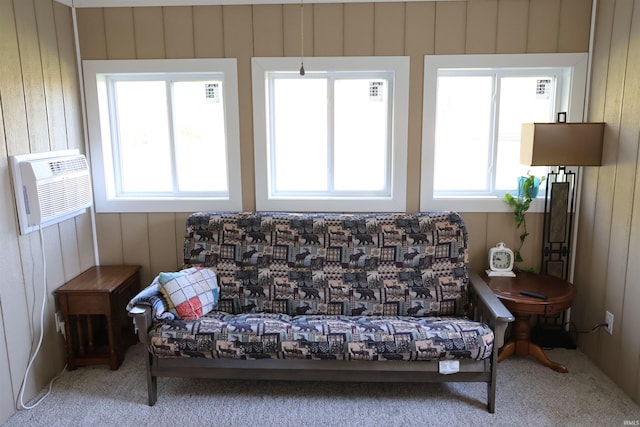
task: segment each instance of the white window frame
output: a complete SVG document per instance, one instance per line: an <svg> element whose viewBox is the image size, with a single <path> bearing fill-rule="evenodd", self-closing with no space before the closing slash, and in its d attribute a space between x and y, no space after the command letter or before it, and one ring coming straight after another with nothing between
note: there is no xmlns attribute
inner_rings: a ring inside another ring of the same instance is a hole
<svg viewBox="0 0 640 427"><path fill-rule="evenodd" d="M93 186L96 212L189 212L211 210L239 211L242 205L241 182L237 65L235 58L219 59L123 60L87 60L83 61L87 118L93 180ZM224 88L224 104L228 183L228 194L221 196L208 195L181 197L142 195L126 197L116 195L113 157L107 108L105 76L119 74L141 74L158 73L159 75L176 74L184 75L186 80L190 75L200 75L214 72L223 74Z"/></svg>
<svg viewBox="0 0 640 427"><path fill-rule="evenodd" d="M558 100L560 111L567 111L567 122L582 122L584 107L587 73L588 53L570 53L566 54L508 54L486 55L425 55L424 61L423 129L422 134L421 177L420 211L453 210L463 212L510 212L510 208L504 201L502 196L475 197L455 196L434 196L434 179L433 174L435 158L435 138L437 79L439 69L518 68L566 68L571 86L562 88L562 100ZM541 192L531 205L530 212L542 212L544 208L544 192ZM514 190L516 185L516 177L514 177Z"/></svg>
<svg viewBox="0 0 640 427"><path fill-rule="evenodd" d="M256 210L279 211L371 212L402 211L406 209L407 152L409 89L409 57L318 57L304 58L304 67L307 74L317 71L366 71L377 70L392 71L394 75L394 86L393 115L390 119L391 133L391 179L389 195L377 197L371 196L345 196L341 197L301 195L280 195L270 194L269 181L270 172L269 165L268 85L267 72L299 70L301 63L300 58L265 58L257 57L252 60L255 177L256 199Z"/></svg>

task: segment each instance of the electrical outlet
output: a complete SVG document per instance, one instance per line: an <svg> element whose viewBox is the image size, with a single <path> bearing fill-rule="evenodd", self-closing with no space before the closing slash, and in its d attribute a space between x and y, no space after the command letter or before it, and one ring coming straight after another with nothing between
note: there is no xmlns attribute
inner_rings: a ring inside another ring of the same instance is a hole
<svg viewBox="0 0 640 427"><path fill-rule="evenodd" d="M613 328L614 316L611 312L607 311L605 311L605 318L604 322L607 324L606 329L606 331L610 334L614 333L613 332Z"/></svg>

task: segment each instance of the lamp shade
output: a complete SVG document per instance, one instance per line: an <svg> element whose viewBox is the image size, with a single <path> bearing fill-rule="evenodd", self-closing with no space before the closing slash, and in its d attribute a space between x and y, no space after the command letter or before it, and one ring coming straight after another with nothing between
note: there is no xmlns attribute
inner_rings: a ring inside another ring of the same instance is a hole
<svg viewBox="0 0 640 427"><path fill-rule="evenodd" d="M522 128L520 154L520 163L535 166L597 166L601 165L604 128L604 123L523 123Z"/></svg>

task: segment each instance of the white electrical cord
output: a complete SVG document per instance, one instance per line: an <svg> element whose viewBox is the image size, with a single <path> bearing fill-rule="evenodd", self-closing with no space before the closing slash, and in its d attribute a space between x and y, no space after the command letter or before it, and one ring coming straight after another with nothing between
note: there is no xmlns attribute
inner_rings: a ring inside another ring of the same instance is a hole
<svg viewBox="0 0 640 427"><path fill-rule="evenodd" d="M51 393L53 384L64 372L66 368L66 365L59 374L52 379L49 384L48 391L33 404L31 405L25 405L23 398L29 372L37 356L42 344L44 333L44 315L46 304L47 295L46 264L46 260L42 227L39 227L39 233L41 245L41 251L43 263L43 289L42 302L40 316L40 331L38 343L28 364L22 382L20 391L18 404L21 409L33 409L38 405ZM35 298L35 291L34 293L34 300Z"/></svg>

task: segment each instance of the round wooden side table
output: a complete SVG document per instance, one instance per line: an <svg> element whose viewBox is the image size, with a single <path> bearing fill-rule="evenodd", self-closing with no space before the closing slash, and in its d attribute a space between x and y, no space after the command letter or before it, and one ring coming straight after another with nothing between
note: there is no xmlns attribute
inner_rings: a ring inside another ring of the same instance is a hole
<svg viewBox="0 0 640 427"><path fill-rule="evenodd" d="M525 272L518 272L516 277L490 277L483 273L482 277L500 300L515 316L511 338L499 352L498 363L511 355L524 356L531 355L544 365L560 373L567 373L568 369L564 365L551 361L540 347L531 341L531 330L530 321L532 315L550 315L559 313L570 307L577 293L576 287L571 283L560 278L547 275L541 275ZM520 292L531 292L537 294L544 295L546 299L524 295Z"/></svg>

